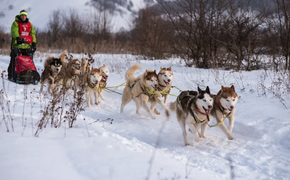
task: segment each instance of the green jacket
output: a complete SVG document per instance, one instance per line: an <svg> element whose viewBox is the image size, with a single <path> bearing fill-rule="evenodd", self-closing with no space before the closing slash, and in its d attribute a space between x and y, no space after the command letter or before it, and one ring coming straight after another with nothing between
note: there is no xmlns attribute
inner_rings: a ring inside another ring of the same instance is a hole
<svg viewBox="0 0 290 180"><path fill-rule="evenodd" d="M12 37L11 48L13 47L17 47L21 49L27 49L31 47L31 44L26 44L28 43L22 44L17 44L16 38L21 36L19 34L19 29L17 21L23 23L29 23L31 24L31 29L29 35L31 35L33 38L33 42L36 43L36 40L35 31L33 27L32 23L29 22L29 20L27 17L25 22L22 22L22 21L19 15L18 14L15 18L15 20L12 25L11 28L11 33Z"/></svg>

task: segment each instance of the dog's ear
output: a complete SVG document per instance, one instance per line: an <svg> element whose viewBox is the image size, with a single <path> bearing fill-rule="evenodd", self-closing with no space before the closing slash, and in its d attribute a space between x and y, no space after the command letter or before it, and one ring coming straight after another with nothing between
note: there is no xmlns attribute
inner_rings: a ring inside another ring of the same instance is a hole
<svg viewBox="0 0 290 180"><path fill-rule="evenodd" d="M201 93L202 91L199 87L198 85L198 92Z"/></svg>
<svg viewBox="0 0 290 180"><path fill-rule="evenodd" d="M155 75L156 74L156 70L154 70Z"/></svg>
<svg viewBox="0 0 290 180"><path fill-rule="evenodd" d="M234 92L235 90L235 88L233 84L231 87L231 88Z"/></svg>
<svg viewBox="0 0 290 180"><path fill-rule="evenodd" d="M168 70L171 71L171 67L169 67Z"/></svg>
<svg viewBox="0 0 290 180"><path fill-rule="evenodd" d="M103 64L104 67L107 67L105 66L107 65Z"/></svg>
<svg viewBox="0 0 290 180"><path fill-rule="evenodd" d="M160 67L160 71L161 70L164 68Z"/></svg>
<svg viewBox="0 0 290 180"><path fill-rule="evenodd" d="M208 86L207 86L205 91L209 94L210 94L210 90Z"/></svg>

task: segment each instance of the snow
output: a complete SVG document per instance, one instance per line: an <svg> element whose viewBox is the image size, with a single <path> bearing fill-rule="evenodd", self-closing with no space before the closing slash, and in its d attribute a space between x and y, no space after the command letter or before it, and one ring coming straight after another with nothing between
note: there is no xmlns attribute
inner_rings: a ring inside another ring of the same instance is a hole
<svg viewBox="0 0 290 180"><path fill-rule="evenodd" d="M135 103L131 102L124 108L124 113L120 114L121 95L114 93L103 92L106 100L81 112L73 128L69 128L64 122L60 128L45 127L38 137L34 137L38 122L42 116L41 112L52 97L39 93L40 85L19 85L0 78L0 90L5 84L5 103L9 102L5 107L5 116L9 107L13 120L14 133L9 125L10 132L6 132L6 127L4 121L0 119L0 168L1 180L36 179L48 180L69 179L75 180L104 179L133 179L196 179L219 180L235 179L239 180L252 179L290 180L290 110L289 93L282 96L285 100L283 105L280 99L274 96L267 89L265 97L259 88L261 83L261 77L265 77L263 85L270 89L272 81L275 81L273 72L268 71L266 77L264 70L254 71L242 71L238 72L221 70L188 68L178 59L146 61L138 56L126 55L94 54L95 61L94 68L106 63L110 70L108 86L115 86L125 82L124 75L127 68L136 63L140 63L144 69L136 71L136 76L146 69L155 69L159 71L160 67L172 67L174 75L173 85L183 90L196 90L198 84L203 89L208 85L212 93L217 93L222 86L235 85L237 93L242 98L238 99L235 125L233 131L234 140L228 140L218 127L208 128L206 132L207 138L195 143L192 134L188 133L192 146L185 147L181 131L174 112L170 112L170 118L166 118L164 110L160 106L156 107L162 112L155 120L151 119L145 110L141 109L141 117L135 113ZM40 73L43 67L43 62L48 55L59 56L59 54L35 54L35 63ZM7 70L10 57L0 55L0 71ZM178 90L173 88L171 93L175 95L180 94ZM169 102L175 101L175 96L169 96ZM81 58L82 54L75 54L74 58ZM119 87L116 91L122 93L123 87ZM3 111L1 107L0 117L3 118ZM27 99L25 99L25 92L27 88Z"/></svg>
<svg viewBox="0 0 290 180"><path fill-rule="evenodd" d="M10 33L10 29L12 24L15 19L15 16L18 15L21 10L24 9L28 12L28 17L34 26L35 27L41 30L46 31L48 22L51 16L52 12L59 9L63 12L73 9L85 17L88 17L96 11L93 7L85 4L91 0L51 0L47 1L33 0L24 0L26 1L18 0L0 0L0 13L3 12L5 16L0 19L1 26L4 27L7 33ZM112 16L112 31L114 32L118 31L122 28L129 30L131 25L132 17L132 13L127 10L126 8L120 7L123 11L125 13L121 15L116 13L116 14ZM146 7L146 3L141 0L133 0L133 6L132 10L137 11L142 8ZM12 5L11 9L8 7Z"/></svg>

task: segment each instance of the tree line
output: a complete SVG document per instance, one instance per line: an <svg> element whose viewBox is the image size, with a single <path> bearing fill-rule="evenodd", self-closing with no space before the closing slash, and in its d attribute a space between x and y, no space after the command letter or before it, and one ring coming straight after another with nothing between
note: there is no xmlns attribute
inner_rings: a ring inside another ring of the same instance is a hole
<svg viewBox="0 0 290 180"><path fill-rule="evenodd" d="M142 55L147 59L151 60L176 56L182 57L188 67L194 66L200 68L216 68L253 70L257 69L273 67L277 70L285 69L290 70L290 0L269 0L265 1L261 0L259 6L252 7L253 0L177 0L173 1L157 0L157 4L140 9L132 22L131 30L120 30L117 32L112 32L112 16L106 9L90 14L89 17L81 15L75 10L64 11L58 10L53 12L47 25L47 30L43 31L36 29L39 50L52 49L67 49L71 52L80 53L128 53ZM9 47L9 35L5 34L0 27L0 35L1 41L0 48ZM270 61L265 61L264 56L267 56Z"/></svg>

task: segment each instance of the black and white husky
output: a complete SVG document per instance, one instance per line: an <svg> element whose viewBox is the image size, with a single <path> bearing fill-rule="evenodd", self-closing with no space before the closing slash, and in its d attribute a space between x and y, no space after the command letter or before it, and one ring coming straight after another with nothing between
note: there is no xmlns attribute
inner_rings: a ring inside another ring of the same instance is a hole
<svg viewBox="0 0 290 180"><path fill-rule="evenodd" d="M48 90L49 93L53 93L55 94L57 90L60 85L61 77L61 73L63 65L62 61L63 62L67 53L65 50L61 55L60 58L49 57L45 60L44 65L44 70L41 75L41 87L40 92L42 92L45 83L48 82L49 85ZM56 86L53 85L57 84L56 85Z"/></svg>
<svg viewBox="0 0 290 180"><path fill-rule="evenodd" d="M210 116L210 112L213 106L213 100L210 94L210 90L208 86L207 86L205 91L201 90L198 86L198 91L182 91L177 98L175 102L171 102L170 105L170 110L175 111L176 111L177 119L181 127L183 134L184 141L185 145L190 145L190 144L187 137L186 129L186 125L188 126L190 130L194 135L195 140L198 141L200 140L200 137L206 138L205 135L205 131L207 127L207 123L209 122L211 118ZM199 132L200 127L201 129L201 135Z"/></svg>

